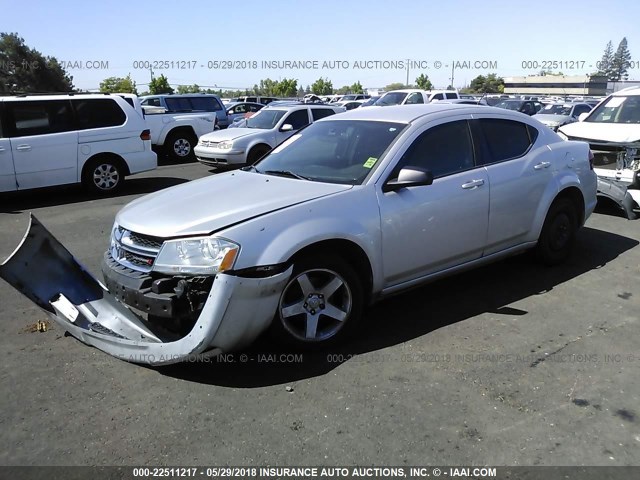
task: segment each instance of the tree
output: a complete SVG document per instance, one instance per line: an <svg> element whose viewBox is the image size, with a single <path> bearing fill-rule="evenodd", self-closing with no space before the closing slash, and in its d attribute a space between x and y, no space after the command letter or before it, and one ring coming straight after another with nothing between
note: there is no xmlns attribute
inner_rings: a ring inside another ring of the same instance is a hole
<svg viewBox="0 0 640 480"><path fill-rule="evenodd" d="M406 86L402 83L392 83L384 87L385 92L386 91L397 90L406 88Z"/></svg>
<svg viewBox="0 0 640 480"><path fill-rule="evenodd" d="M497 77L496 73L493 73L486 76L480 75L472 80L470 84L470 88L473 92L482 93L500 93L504 92L504 81L501 77Z"/></svg>
<svg viewBox="0 0 640 480"><path fill-rule="evenodd" d="M434 87L433 86L432 82L429 80L428 76L423 73L420 76L415 79L415 82L418 87L419 88L425 90L430 90Z"/></svg>
<svg viewBox="0 0 640 480"><path fill-rule="evenodd" d="M167 77L162 74L160 76L152 79L148 86L149 87L149 91L152 95L163 94L170 94L174 93L174 89L169 85Z"/></svg>
<svg viewBox="0 0 640 480"><path fill-rule="evenodd" d="M612 59L609 80L616 82L622 80L627 80L629 76L628 71L630 65L631 55L628 48L626 37L623 37Z"/></svg>
<svg viewBox="0 0 640 480"><path fill-rule="evenodd" d="M328 95L333 94L333 86L331 81L327 79L323 79L322 77L317 80L311 86L311 90L313 94L320 95Z"/></svg>
<svg viewBox="0 0 640 480"><path fill-rule="evenodd" d="M296 96L297 90L298 88L296 79L289 79L285 78L278 82L276 89L276 96L287 97L292 97Z"/></svg>
<svg viewBox="0 0 640 480"><path fill-rule="evenodd" d="M304 97L305 93L305 92L302 86L299 86L298 90L297 91L297 97L300 98Z"/></svg>
<svg viewBox="0 0 640 480"><path fill-rule="evenodd" d="M350 92L354 94L363 94L364 92L364 90L360 82L358 81L357 80L350 88Z"/></svg>
<svg viewBox="0 0 640 480"><path fill-rule="evenodd" d="M68 74L55 57L43 56L40 52L25 45L23 38L19 37L17 33L0 33L0 92L6 93L15 92L33 93L38 92L70 92L74 90L73 77Z"/></svg>
<svg viewBox="0 0 640 480"><path fill-rule="evenodd" d="M604 53L598 65L597 75L605 76L609 79L612 74L612 65L614 56L612 43L613 42L609 41L606 46Z"/></svg>
<svg viewBox="0 0 640 480"><path fill-rule="evenodd" d="M308 84L304 90L305 94L310 94L311 92L311 88Z"/></svg>
<svg viewBox="0 0 640 480"><path fill-rule="evenodd" d="M132 93L138 95L135 81L132 80L130 74L125 77L109 77L104 80L100 83L100 92L105 93Z"/></svg>
<svg viewBox="0 0 640 480"><path fill-rule="evenodd" d="M196 84L192 84L194 85L179 85L176 89L176 93L181 94L187 94L202 93L202 89Z"/></svg>
<svg viewBox="0 0 640 480"><path fill-rule="evenodd" d="M335 93L339 95L345 95L349 93L353 93L351 91L351 87L347 85L344 86L339 88L340 89L335 90Z"/></svg>

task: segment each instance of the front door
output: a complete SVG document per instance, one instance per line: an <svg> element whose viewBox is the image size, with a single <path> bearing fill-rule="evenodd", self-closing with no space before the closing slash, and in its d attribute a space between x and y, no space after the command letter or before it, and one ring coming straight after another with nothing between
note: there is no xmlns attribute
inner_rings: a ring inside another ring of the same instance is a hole
<svg viewBox="0 0 640 480"><path fill-rule="evenodd" d="M406 188L393 192L383 192L381 186L377 190L381 219L383 265L386 288L419 278L481 257L486 240L489 208L489 183L485 168L476 166L468 123L466 119L458 119L430 127L415 135L386 181L393 179L403 166L414 166L428 169L434 174L433 185Z"/></svg>

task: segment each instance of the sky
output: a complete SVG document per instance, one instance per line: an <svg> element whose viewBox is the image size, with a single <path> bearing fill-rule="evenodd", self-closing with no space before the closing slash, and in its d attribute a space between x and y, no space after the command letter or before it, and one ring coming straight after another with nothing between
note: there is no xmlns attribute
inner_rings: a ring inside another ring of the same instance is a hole
<svg viewBox="0 0 640 480"><path fill-rule="evenodd" d="M453 86L461 88L477 76L495 73L503 77L534 74L546 67L566 74L581 75L593 72L609 40L616 46L626 36L635 68L629 71L630 79L640 79L640 30L637 23L640 16L640 2L633 0L496 1L449 0L445 2L409 1L312 1L301 0L222 2L207 1L171 2L160 8L163 2L107 0L101 3L59 0L55 2L40 0L22 2L0 0L0 32L17 32L28 46L62 61L78 89L97 89L104 78L131 76L142 93L150 79L149 64L155 75L165 74L173 86L197 84L203 87L237 89L250 88L262 79L295 78L303 88L322 77L330 80L335 88L359 82L366 88L379 88L394 82L413 83L422 72L440 89L450 84L453 70Z"/></svg>

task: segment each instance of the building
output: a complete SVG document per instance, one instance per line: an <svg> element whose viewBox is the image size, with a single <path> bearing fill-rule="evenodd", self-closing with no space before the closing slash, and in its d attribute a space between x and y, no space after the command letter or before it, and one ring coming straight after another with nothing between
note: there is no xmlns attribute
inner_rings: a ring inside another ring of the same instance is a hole
<svg viewBox="0 0 640 480"><path fill-rule="evenodd" d="M543 75L539 76L531 76L509 77L504 78L504 94L532 95L575 95L602 96L607 94L607 78L603 76L577 75L577 76L554 75Z"/></svg>

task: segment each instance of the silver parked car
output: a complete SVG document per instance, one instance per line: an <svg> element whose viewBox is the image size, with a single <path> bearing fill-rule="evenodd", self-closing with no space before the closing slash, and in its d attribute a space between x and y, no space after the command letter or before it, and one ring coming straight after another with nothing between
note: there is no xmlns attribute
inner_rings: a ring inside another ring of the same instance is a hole
<svg viewBox="0 0 640 480"><path fill-rule="evenodd" d="M156 364L180 362L194 355L213 355L243 347L271 327L277 337L299 346L331 345L357 330L365 307L390 294L530 249L546 264L557 264L569 256L576 232L593 211L596 203L596 180L587 143L566 141L534 119L499 108L443 104L358 109L317 121L280 144L253 166L172 187L133 201L117 214L102 267L106 288L90 276L35 218L21 246L0 268L0 275L48 312L63 328L81 340L111 354L133 362Z"/></svg>
<svg viewBox="0 0 640 480"><path fill-rule="evenodd" d="M560 127L564 125L578 121L578 119L581 114L591 112L592 106L586 103L552 103L544 105L540 111L535 116L535 118L555 131Z"/></svg>

